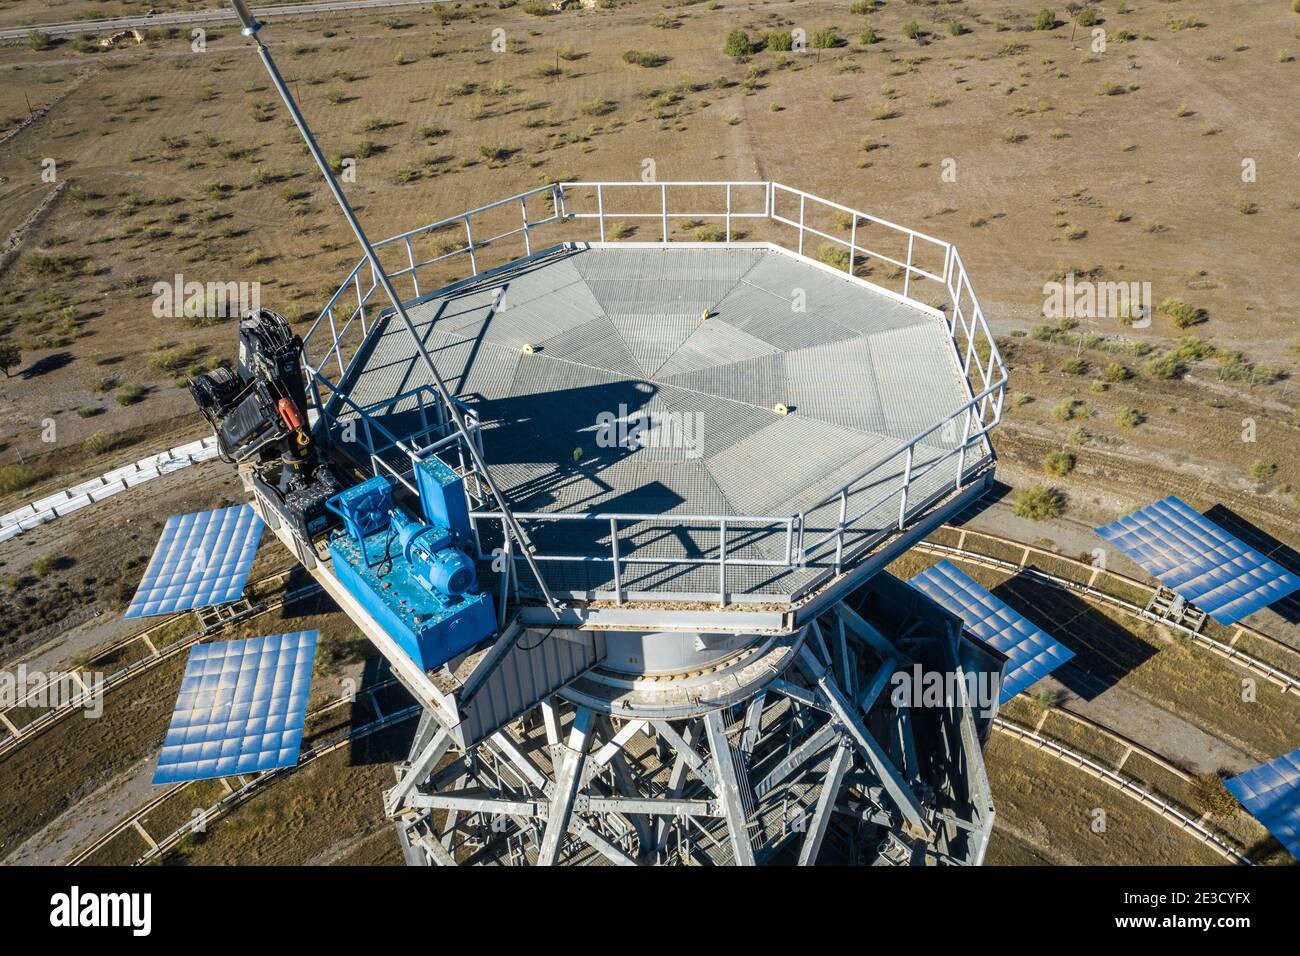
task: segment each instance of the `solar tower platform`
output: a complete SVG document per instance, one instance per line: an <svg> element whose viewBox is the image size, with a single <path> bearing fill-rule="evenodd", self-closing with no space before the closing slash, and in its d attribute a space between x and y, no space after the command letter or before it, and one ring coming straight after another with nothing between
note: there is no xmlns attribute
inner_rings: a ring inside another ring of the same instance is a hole
<svg viewBox="0 0 1300 956"><path fill-rule="evenodd" d="M980 863L994 819L981 746L999 702L949 696L939 705L899 705L890 685L916 669L981 677L978 686L998 686L1008 657L963 629L961 618L883 570L924 535L984 494L995 465L988 432L999 422L1007 374L956 250L948 243L773 182L727 184L555 183L375 243L402 310L378 291L376 262L363 258L326 303L303 341L315 438L350 482L387 480L398 508L431 513L419 470L436 457L464 496L467 531L458 538L496 612L496 633L438 666L415 661L336 572L320 540L304 547L246 479L259 513L382 653L423 710L409 755L383 799L410 864L523 863ZM636 219L663 242L606 242L608 216ZM676 189L715 197L713 211L673 211ZM725 242L697 242L688 238L700 216L713 217ZM616 192L652 197L651 212L614 211ZM805 243L824 240L818 259L805 254ZM518 242L521 255L499 255L500 244ZM450 416L439 379L464 422Z"/></svg>
<svg viewBox="0 0 1300 956"><path fill-rule="evenodd" d="M738 602L791 602L828 578L836 562L865 549L898 522L900 498L888 494L909 464L899 445L922 434L911 460L910 506L941 499L958 485L958 470L979 471L986 462L982 454L953 455L963 438L958 425L939 426L972 397L945 320L936 310L906 301L823 265L774 247L611 248L584 246L554 250L424 298L407 309L447 385L479 419L485 461L513 511L525 521L540 552L578 556L610 550L610 523L546 518L566 514L619 514L619 555L626 561L617 589L629 600L706 600L719 593L719 517L727 521L728 599ZM339 388L396 436L419 430L422 410L409 394L431 384L405 327L391 315L376 323ZM551 590L584 600L612 596L616 588L611 562L573 560L541 564ZM795 535L818 546L802 562L788 561ZM851 520L840 549L826 538L835 531L843 503ZM842 498L835 496L845 483L862 474L869 476Z"/></svg>

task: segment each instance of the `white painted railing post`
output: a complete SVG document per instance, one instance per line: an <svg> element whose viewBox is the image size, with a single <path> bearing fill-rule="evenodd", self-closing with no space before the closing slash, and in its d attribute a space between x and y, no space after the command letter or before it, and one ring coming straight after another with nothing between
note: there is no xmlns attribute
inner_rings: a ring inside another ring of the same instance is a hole
<svg viewBox="0 0 1300 956"><path fill-rule="evenodd" d="M958 464L955 490L960 491L963 484L965 454L969 439L974 410L974 405L967 407L963 430L962 442L958 457Z"/></svg>
<svg viewBox="0 0 1300 956"><path fill-rule="evenodd" d="M405 245L408 255L408 260L412 282L416 299L421 295L411 241L408 236L405 240Z"/></svg>
<svg viewBox="0 0 1300 956"><path fill-rule="evenodd" d="M730 242L732 238L732 187L729 182L726 187L726 241Z"/></svg>
<svg viewBox="0 0 1300 956"><path fill-rule="evenodd" d="M624 603L624 598L621 575L620 558L618 539L618 519L611 516L610 521L611 551L616 602L619 606Z"/></svg>
<svg viewBox="0 0 1300 956"><path fill-rule="evenodd" d="M909 233L908 241L907 258L903 294L904 298L908 297L910 286L910 280L912 269L914 241L915 237L913 233Z"/></svg>
<svg viewBox="0 0 1300 956"><path fill-rule="evenodd" d="M599 228L599 238L602 243L606 241L606 233L603 202L603 185L597 185L598 222Z"/></svg>
<svg viewBox="0 0 1300 956"><path fill-rule="evenodd" d="M526 198L521 197L520 202L522 221L522 225L525 249L525 256L531 255L531 243L529 230L530 228L526 203Z"/></svg>
<svg viewBox="0 0 1300 956"><path fill-rule="evenodd" d="M719 556L720 606L726 607L727 602L726 573L726 518L720 518L719 523Z"/></svg>
<svg viewBox="0 0 1300 956"><path fill-rule="evenodd" d="M362 293L359 278L360 270L359 267L357 271L354 275L354 285L358 303L358 310L364 326L365 318L365 298ZM337 349L337 332L335 335L335 346Z"/></svg>
<svg viewBox="0 0 1300 956"><path fill-rule="evenodd" d="M837 575L841 570L843 554L843 538L847 517L848 490L847 487L841 489L839 517L837 525L836 546L835 569Z"/></svg>
<svg viewBox="0 0 1300 956"><path fill-rule="evenodd" d="M662 227L663 243L669 242L669 234L667 196L667 184L661 184L661 205Z"/></svg>
<svg viewBox="0 0 1300 956"><path fill-rule="evenodd" d="M850 252L848 270L848 275L853 275L855 261L857 248L856 245L856 237L858 216L855 211L852 215L852 221L850 243Z"/></svg>
<svg viewBox="0 0 1300 956"><path fill-rule="evenodd" d="M801 192L800 197L798 251L800 255L804 255L805 214L805 205L806 197Z"/></svg>
<svg viewBox="0 0 1300 956"><path fill-rule="evenodd" d="M472 231L470 219L469 215L465 215L463 219L465 226L467 238L468 250L471 261L472 271L474 275L478 275L478 270L475 246Z"/></svg>
<svg viewBox="0 0 1300 956"><path fill-rule="evenodd" d="M914 445L909 445L907 449L906 462L902 485L898 526L900 531L904 529L905 525L908 492L910 483L913 461Z"/></svg>

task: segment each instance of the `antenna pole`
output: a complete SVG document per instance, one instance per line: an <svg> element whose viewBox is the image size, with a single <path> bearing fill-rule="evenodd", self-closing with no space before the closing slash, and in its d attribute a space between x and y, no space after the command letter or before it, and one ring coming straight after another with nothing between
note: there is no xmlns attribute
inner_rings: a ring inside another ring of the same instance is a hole
<svg viewBox="0 0 1300 956"><path fill-rule="evenodd" d="M558 619L560 606L548 588L533 553L533 546L500 493L466 426L462 415L429 354L391 281L348 202L268 50L257 35L262 25L256 21L243 0L230 0L242 24L242 33L253 40L260 58L352 231L370 263L377 279L409 333L420 358L450 414L480 476L495 499L508 534L515 538L551 611Z"/></svg>

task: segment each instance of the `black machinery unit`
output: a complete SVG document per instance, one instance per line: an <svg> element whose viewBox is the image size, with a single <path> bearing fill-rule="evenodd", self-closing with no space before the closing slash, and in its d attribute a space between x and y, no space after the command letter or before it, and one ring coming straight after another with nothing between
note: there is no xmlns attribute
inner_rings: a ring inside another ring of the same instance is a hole
<svg viewBox="0 0 1300 956"><path fill-rule="evenodd" d="M264 309L248 313L240 322L236 369L220 367L188 381L193 398L215 430L222 459L235 464L251 463L251 477L259 498L290 526L307 553L312 550L311 540L335 523L324 502L343 488L328 462L321 457L308 427L301 338L293 333L283 315Z"/></svg>

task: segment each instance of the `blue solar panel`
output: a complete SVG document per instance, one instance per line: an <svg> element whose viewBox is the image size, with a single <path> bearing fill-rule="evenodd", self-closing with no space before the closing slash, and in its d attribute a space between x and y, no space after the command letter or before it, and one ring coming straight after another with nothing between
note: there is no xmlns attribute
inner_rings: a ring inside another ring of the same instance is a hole
<svg viewBox="0 0 1300 956"><path fill-rule="evenodd" d="M130 618L164 614L237 600L241 596L265 525L248 504L233 507L170 517L135 595L123 617Z"/></svg>
<svg viewBox="0 0 1300 956"><path fill-rule="evenodd" d="M316 630L196 645L191 649L179 694L152 783L161 784L262 771L297 764L318 636Z"/></svg>
<svg viewBox="0 0 1300 956"><path fill-rule="evenodd" d="M1075 653L1066 648L947 561L943 561L910 579L910 584L951 613L961 618L967 631L1008 657L1004 670L1001 701L1005 702L1073 657Z"/></svg>
<svg viewBox="0 0 1300 956"><path fill-rule="evenodd" d="M1300 579L1236 538L1172 495L1096 530L1097 534L1121 550L1169 588L1226 626L1300 589Z"/></svg>
<svg viewBox="0 0 1300 956"><path fill-rule="evenodd" d="M1300 748L1228 780L1226 786L1246 809L1296 858L1300 860Z"/></svg>

